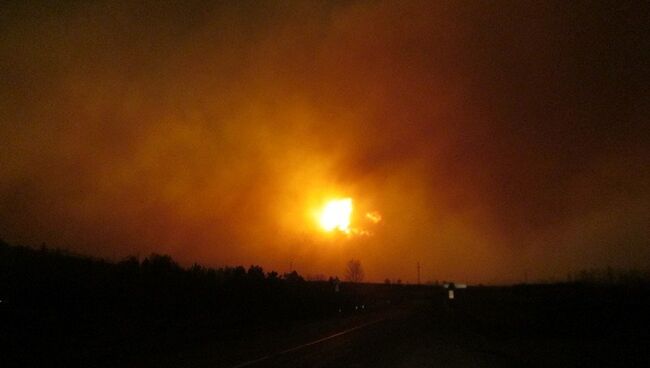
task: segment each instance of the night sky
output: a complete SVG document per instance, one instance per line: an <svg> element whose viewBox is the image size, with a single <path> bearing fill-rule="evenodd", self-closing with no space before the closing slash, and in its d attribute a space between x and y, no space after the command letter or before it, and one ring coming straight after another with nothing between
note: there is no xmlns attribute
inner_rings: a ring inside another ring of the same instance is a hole
<svg viewBox="0 0 650 368"><path fill-rule="evenodd" d="M342 275L347 259L361 259L368 280L398 279L415 282L417 261L422 264L422 279L492 283L567 277L567 273L590 267L645 268L650 262L650 7L642 2L322 1L177 1L17 1L0 4L0 237L8 242L66 248L78 253L117 259L133 254L168 253L185 265L195 262L211 266L258 264L284 273L292 266L303 275ZM354 234L324 232L312 215L328 198L352 198ZM377 224L365 216L368 212L382 216Z"/></svg>

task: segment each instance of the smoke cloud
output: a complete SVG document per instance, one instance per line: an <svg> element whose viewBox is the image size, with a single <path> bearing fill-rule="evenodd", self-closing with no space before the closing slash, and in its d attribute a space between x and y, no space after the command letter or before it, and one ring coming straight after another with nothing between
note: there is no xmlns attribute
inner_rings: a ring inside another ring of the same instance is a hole
<svg viewBox="0 0 650 368"><path fill-rule="evenodd" d="M563 278L567 272L591 266L641 267L650 261L650 129L647 18L643 3L483 2L378 1L292 2L125 1L57 2L22 1L0 5L0 235L7 241L58 246L93 255L118 258L131 254L168 253L185 263L198 262L209 265L254 264L285 272L291 262L301 274L341 274L348 259L361 259L369 281L396 278L415 281L415 262L421 262L423 280L448 279L471 282L518 281L527 272L530 278ZM308 215L328 197L353 197L357 223L367 221L365 213L376 213L382 221L369 225L374 236L349 239L322 235Z"/></svg>

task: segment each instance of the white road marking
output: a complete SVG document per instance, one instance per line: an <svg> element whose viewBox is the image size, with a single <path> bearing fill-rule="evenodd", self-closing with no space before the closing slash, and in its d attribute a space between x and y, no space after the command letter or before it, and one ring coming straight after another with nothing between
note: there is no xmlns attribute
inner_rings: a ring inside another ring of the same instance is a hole
<svg viewBox="0 0 650 368"><path fill-rule="evenodd" d="M354 331L368 326L374 324L384 321L387 318L382 318L377 320L371 321L360 325L334 334L317 340L284 350L252 360L241 363L229 368L238 368L250 366L261 362L277 356L289 353L311 346L330 340L349 333Z"/></svg>

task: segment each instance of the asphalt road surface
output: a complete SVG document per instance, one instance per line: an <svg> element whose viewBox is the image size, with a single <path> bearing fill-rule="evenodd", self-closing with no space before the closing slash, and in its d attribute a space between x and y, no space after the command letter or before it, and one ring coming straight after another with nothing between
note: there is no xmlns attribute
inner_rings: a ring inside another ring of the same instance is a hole
<svg viewBox="0 0 650 368"><path fill-rule="evenodd" d="M356 317L348 323L332 329L302 336L281 336L253 336L240 342L238 346L225 347L217 343L207 345L188 352L174 353L168 356L138 361L129 366L146 367L215 367L234 368L253 367L455 367L494 367L521 366L522 362L514 356L491 350L485 343L486 339L466 329L453 309L445 305L431 306L429 302L418 302Z"/></svg>
<svg viewBox="0 0 650 368"><path fill-rule="evenodd" d="M452 310L439 310L432 313L431 309L418 305L396 311L360 325L316 340L237 364L232 367L405 367L483 367L516 365L515 358L481 348L481 337L462 330L453 330L462 327L455 322Z"/></svg>
<svg viewBox="0 0 650 368"><path fill-rule="evenodd" d="M346 320L328 321L329 325L311 329L307 326L298 326L290 331L252 333L239 339L209 343L189 351L171 353L165 356L149 357L130 365L134 367L222 367L226 368L295 367L402 367L407 368L430 367L528 367L647 366L650 341L574 337L563 334L548 336L533 336L524 329L493 334L477 327L478 319L461 308L454 307L439 301L422 300L372 313L361 313ZM495 325L502 325L505 321L498 320Z"/></svg>

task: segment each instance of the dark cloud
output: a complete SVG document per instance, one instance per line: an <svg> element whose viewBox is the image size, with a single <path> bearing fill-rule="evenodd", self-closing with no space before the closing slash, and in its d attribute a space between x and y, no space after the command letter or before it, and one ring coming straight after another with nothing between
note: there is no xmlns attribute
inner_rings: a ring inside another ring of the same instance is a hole
<svg viewBox="0 0 650 368"><path fill-rule="evenodd" d="M185 262L222 263L257 263L284 270L292 260L303 273L340 273L347 258L363 259L369 278L413 278L408 266L421 260L428 278L463 278L472 281L517 280L528 270L530 277L563 277L567 271L594 266L640 267L649 261L650 179L648 71L647 5L633 2L588 3L543 2L456 3L360 1L322 2L71 2L9 2L0 7L0 235L7 240L35 244L43 242L104 256L166 251ZM309 211L329 195L353 196L359 212L377 210L384 218L371 237L349 240L323 238L311 225Z"/></svg>

